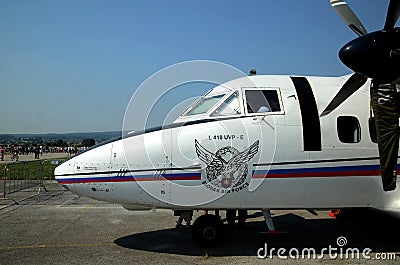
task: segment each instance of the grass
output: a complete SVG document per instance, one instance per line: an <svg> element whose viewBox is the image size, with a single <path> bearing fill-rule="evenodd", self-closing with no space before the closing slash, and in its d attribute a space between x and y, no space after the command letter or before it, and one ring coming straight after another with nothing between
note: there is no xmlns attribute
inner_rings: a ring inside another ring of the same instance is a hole
<svg viewBox="0 0 400 265"><path fill-rule="evenodd" d="M3 170L3 176L0 174L0 178L4 178L4 174L8 179L18 179L16 180L25 179L41 179L43 174L43 179L54 179L54 170L58 165L51 164L51 161L58 160L59 164L66 160L66 158L59 158L61 159L43 160L39 160L23 162L18 162L6 164L2 166Z"/></svg>

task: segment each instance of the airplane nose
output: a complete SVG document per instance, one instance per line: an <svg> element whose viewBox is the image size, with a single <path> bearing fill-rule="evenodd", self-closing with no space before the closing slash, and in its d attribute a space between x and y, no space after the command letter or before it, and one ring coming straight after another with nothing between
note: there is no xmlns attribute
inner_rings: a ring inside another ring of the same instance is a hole
<svg viewBox="0 0 400 265"><path fill-rule="evenodd" d="M74 174L73 169L74 171L74 158L73 158L66 161L55 168L54 174L56 181L64 187L72 191L74 191L73 175Z"/></svg>

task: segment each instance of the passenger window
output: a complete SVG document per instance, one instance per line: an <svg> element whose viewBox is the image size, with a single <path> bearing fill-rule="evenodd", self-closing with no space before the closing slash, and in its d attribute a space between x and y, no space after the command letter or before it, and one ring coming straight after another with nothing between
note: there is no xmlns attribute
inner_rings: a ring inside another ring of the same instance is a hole
<svg viewBox="0 0 400 265"><path fill-rule="evenodd" d="M238 92L237 91L234 93L225 100L211 115L212 116L224 116L237 115L241 114L240 105L238 96Z"/></svg>
<svg viewBox="0 0 400 265"><path fill-rule="evenodd" d="M352 116L341 116L337 118L337 129L339 140L344 143L357 143L361 141L361 129L360 124L357 118Z"/></svg>
<svg viewBox="0 0 400 265"><path fill-rule="evenodd" d="M250 113L260 113L273 112L277 112L281 111L281 106L280 108L278 94L276 90L246 90L245 92L247 104L247 112Z"/></svg>

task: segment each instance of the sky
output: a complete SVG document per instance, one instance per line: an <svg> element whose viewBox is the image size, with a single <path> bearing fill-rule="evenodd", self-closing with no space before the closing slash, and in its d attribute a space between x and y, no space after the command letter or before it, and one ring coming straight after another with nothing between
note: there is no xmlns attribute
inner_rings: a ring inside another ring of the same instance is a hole
<svg viewBox="0 0 400 265"><path fill-rule="evenodd" d="M258 74L337 76L352 73L338 59L337 52L346 43L357 36L339 19L327 0L283 0L279 1L265 0L212 0L194 1L176 0L162 1L146 0L0 0L0 133L52 133L110 131L121 131L125 110L133 93L147 78L164 68L177 63L193 60L211 60L231 65L246 73L254 67ZM383 28L389 0L347 0L369 32ZM183 94L170 96L170 100L156 110L161 113L176 105L174 101L203 94L209 89L209 85L189 86Z"/></svg>

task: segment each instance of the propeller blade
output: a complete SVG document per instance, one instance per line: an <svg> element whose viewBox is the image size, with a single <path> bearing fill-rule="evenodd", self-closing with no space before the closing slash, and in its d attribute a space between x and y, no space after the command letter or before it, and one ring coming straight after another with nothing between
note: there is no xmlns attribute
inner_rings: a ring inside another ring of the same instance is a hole
<svg viewBox="0 0 400 265"><path fill-rule="evenodd" d="M363 85L365 84L368 79L368 78L361 75L357 73L354 73L346 82L321 114L320 117L322 117L330 113L335 109L341 104L350 96Z"/></svg>
<svg viewBox="0 0 400 265"><path fill-rule="evenodd" d="M386 31L393 29L400 15L400 1L398 0L391 0L389 4L386 20L384 28L385 32Z"/></svg>
<svg viewBox="0 0 400 265"><path fill-rule="evenodd" d="M352 30L358 35L361 36L367 34L367 30L366 30L361 22L351 9L347 4L347 3L342 0L330 0L330 4L341 18L350 28Z"/></svg>

